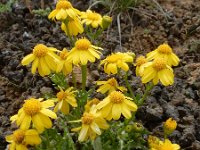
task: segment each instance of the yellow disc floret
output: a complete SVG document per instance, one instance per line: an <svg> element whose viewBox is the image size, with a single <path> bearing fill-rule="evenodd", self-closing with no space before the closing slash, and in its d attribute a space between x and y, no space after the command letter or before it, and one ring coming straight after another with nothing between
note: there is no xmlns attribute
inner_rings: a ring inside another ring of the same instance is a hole
<svg viewBox="0 0 200 150"><path fill-rule="evenodd" d="M17 144L21 144L23 141L25 136L25 132L24 131L19 129L20 130L16 130L13 134L14 138L14 140Z"/></svg>
<svg viewBox="0 0 200 150"><path fill-rule="evenodd" d="M60 101L66 98L67 97L67 93L63 92L65 91L61 91L59 92L58 92L56 96L57 96L58 100Z"/></svg>
<svg viewBox="0 0 200 150"><path fill-rule="evenodd" d="M165 59L161 58L157 58L159 59L155 59L153 62L153 68L158 71L159 71L166 68L166 63Z"/></svg>
<svg viewBox="0 0 200 150"><path fill-rule="evenodd" d="M116 103L117 104L122 103L125 99L124 95L120 92L116 91L113 91L110 95L110 99L112 103Z"/></svg>
<svg viewBox="0 0 200 150"><path fill-rule="evenodd" d="M66 59L69 52L65 49L64 50L60 52L60 57L63 61L64 60Z"/></svg>
<svg viewBox="0 0 200 150"><path fill-rule="evenodd" d="M94 118L94 116L92 114L88 113L84 113L83 117L81 119L82 123L88 125L89 125L93 122Z"/></svg>
<svg viewBox="0 0 200 150"><path fill-rule="evenodd" d="M46 46L42 44L39 44L35 46L33 50L33 54L37 57L43 57L47 54L48 50L48 46L47 48Z"/></svg>
<svg viewBox="0 0 200 150"><path fill-rule="evenodd" d="M56 5L56 9L67 9L72 8L72 6L70 2L66 1L59 1Z"/></svg>
<svg viewBox="0 0 200 150"><path fill-rule="evenodd" d="M88 50L88 49L91 45L90 41L86 39L82 39L78 40L75 44L75 47L79 50Z"/></svg>
<svg viewBox="0 0 200 150"><path fill-rule="evenodd" d="M140 66L148 61L146 59L144 56L139 56L136 60L136 66Z"/></svg>
<svg viewBox="0 0 200 150"><path fill-rule="evenodd" d="M28 99L30 100L26 100L24 105L23 106L24 111L27 115L32 116L33 116L38 113L40 112L41 108L41 104L39 100L33 99Z"/></svg>
<svg viewBox="0 0 200 150"><path fill-rule="evenodd" d="M118 84L115 78L112 78L108 80L108 83L112 86L116 87Z"/></svg>
<svg viewBox="0 0 200 150"><path fill-rule="evenodd" d="M160 45L157 49L159 53L166 54L171 54L172 52L172 48L167 44L163 44L161 45Z"/></svg>

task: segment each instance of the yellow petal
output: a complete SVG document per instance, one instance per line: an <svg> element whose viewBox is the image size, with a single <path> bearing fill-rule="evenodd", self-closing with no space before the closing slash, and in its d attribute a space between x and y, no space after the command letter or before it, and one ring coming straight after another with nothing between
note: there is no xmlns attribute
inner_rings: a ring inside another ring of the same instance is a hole
<svg viewBox="0 0 200 150"><path fill-rule="evenodd" d="M45 128L51 128L52 127L52 123L50 119L48 119L50 118L40 113L39 116L42 121Z"/></svg>
<svg viewBox="0 0 200 150"><path fill-rule="evenodd" d="M32 120L33 124L40 134L41 133L44 131L44 125L42 120L41 119L39 114L35 115L32 117Z"/></svg>
<svg viewBox="0 0 200 150"><path fill-rule="evenodd" d="M124 100L124 102L128 107L129 109L133 111L137 111L137 107L138 108L136 104L133 102L129 100Z"/></svg>
<svg viewBox="0 0 200 150"><path fill-rule="evenodd" d="M122 113L124 116L124 117L128 119L131 118L131 113L129 109L126 104L122 104Z"/></svg>
<svg viewBox="0 0 200 150"><path fill-rule="evenodd" d="M9 135L5 137L6 141L10 143L13 142L14 138L13 140L13 134L11 135Z"/></svg>
<svg viewBox="0 0 200 150"><path fill-rule="evenodd" d="M142 83L146 83L152 80L156 75L156 71L150 66L146 68L145 67L142 78Z"/></svg>
<svg viewBox="0 0 200 150"><path fill-rule="evenodd" d="M55 106L54 105L54 100L48 100L41 102L42 106L42 108L47 108Z"/></svg>
<svg viewBox="0 0 200 150"><path fill-rule="evenodd" d="M96 109L100 109L104 107L110 103L110 102L109 98L105 98L105 99L98 104L97 103Z"/></svg>
<svg viewBox="0 0 200 150"><path fill-rule="evenodd" d="M121 104L113 104L112 111L112 116L114 120L118 120L120 118L121 114Z"/></svg>
<svg viewBox="0 0 200 150"><path fill-rule="evenodd" d="M22 59L22 62L21 60L22 65L27 65L32 62L35 58L35 55L34 54L30 54L26 56Z"/></svg>
<svg viewBox="0 0 200 150"><path fill-rule="evenodd" d="M25 115L21 123L20 128L24 130L25 130L29 129L31 121L31 116Z"/></svg>
<svg viewBox="0 0 200 150"><path fill-rule="evenodd" d="M93 123L92 121L91 128L96 134L101 135L101 131L98 125L94 122Z"/></svg>
<svg viewBox="0 0 200 150"><path fill-rule="evenodd" d="M61 112L65 114L65 115L69 113L69 104L65 101L64 100L61 108Z"/></svg>
<svg viewBox="0 0 200 150"><path fill-rule="evenodd" d="M43 114L52 118L55 119L57 118L57 115L52 111L48 109L42 109L40 112Z"/></svg>
<svg viewBox="0 0 200 150"><path fill-rule="evenodd" d="M31 70L32 74L35 74L37 67L38 69L39 60L40 59L36 58L35 59L33 62Z"/></svg>
<svg viewBox="0 0 200 150"><path fill-rule="evenodd" d="M88 125L82 125L81 131L80 131L79 135L78 140L81 142L87 139L88 135L88 131L89 127Z"/></svg>
<svg viewBox="0 0 200 150"><path fill-rule="evenodd" d="M37 131L33 129L28 130L25 134L25 137L24 142L25 140L26 144L33 145L39 145L41 142L41 140Z"/></svg>

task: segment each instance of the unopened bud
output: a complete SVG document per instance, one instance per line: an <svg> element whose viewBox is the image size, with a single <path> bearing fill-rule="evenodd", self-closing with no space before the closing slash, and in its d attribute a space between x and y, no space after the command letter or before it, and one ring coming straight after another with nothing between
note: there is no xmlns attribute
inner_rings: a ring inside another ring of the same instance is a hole
<svg viewBox="0 0 200 150"><path fill-rule="evenodd" d="M110 25L112 21L112 17L105 15L104 17L103 15L101 26L103 29L103 30L107 29Z"/></svg>

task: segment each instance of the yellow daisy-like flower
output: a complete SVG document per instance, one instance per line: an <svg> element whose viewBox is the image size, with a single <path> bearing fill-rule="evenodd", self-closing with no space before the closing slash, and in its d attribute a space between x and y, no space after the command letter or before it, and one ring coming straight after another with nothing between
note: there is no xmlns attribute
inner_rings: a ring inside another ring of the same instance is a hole
<svg viewBox="0 0 200 150"><path fill-rule="evenodd" d="M61 72L62 71L64 75L66 75L72 72L72 63L68 61L67 62L67 57L69 53L67 49L65 47L60 53L59 57L60 55L60 63L58 64L56 72Z"/></svg>
<svg viewBox="0 0 200 150"><path fill-rule="evenodd" d="M111 55L106 57L106 59L102 60L100 64L100 65L104 64L104 69L105 73L109 74L113 73L111 74L117 74L118 70L118 68L120 68L125 71L127 72L129 69L129 67L127 63L129 62L132 63L133 61L133 57L128 54L129 53L125 53L117 52L119 53L111 54Z"/></svg>
<svg viewBox="0 0 200 150"><path fill-rule="evenodd" d="M142 76L143 75L144 67L146 65L143 65L147 63L147 59L143 56L139 56L136 60L136 76Z"/></svg>
<svg viewBox="0 0 200 150"><path fill-rule="evenodd" d="M38 131L39 133L43 132L45 128L50 128L52 127L52 123L50 119L51 118L56 119L57 117L55 113L49 109L46 108L53 107L54 105L54 104L53 100L49 100L43 101L42 102L43 98L36 99L32 98L25 100L25 102L22 107L18 112L18 114L11 117L11 121L13 122L16 121L17 125L20 126L20 129L27 130L31 126L31 122L33 123L33 127L35 127Z"/></svg>
<svg viewBox="0 0 200 150"><path fill-rule="evenodd" d="M41 142L41 140L37 131L33 129L27 130L17 129L19 130L14 131L13 134L6 136L6 141L12 144L9 144L9 150L28 150L27 145L39 145Z"/></svg>
<svg viewBox="0 0 200 150"><path fill-rule="evenodd" d="M146 63L144 69L142 79L142 83L146 83L152 80L154 85L158 84L159 81L159 79L164 86L172 85L174 82L174 76L172 68L169 66L167 64L165 60L166 59L160 58L155 59L153 62L150 62Z"/></svg>
<svg viewBox="0 0 200 150"><path fill-rule="evenodd" d="M171 134L176 128L177 127L177 123L175 119L174 121L172 118L171 118L167 119L167 120L164 124L164 133L167 135Z"/></svg>
<svg viewBox="0 0 200 150"><path fill-rule="evenodd" d="M53 52L58 51L57 49L50 47L48 47L42 44L39 44L35 46L32 53L24 57L22 61L21 60L22 65L27 65L31 63L33 61L31 70L32 74L35 74L37 69L38 69L39 74L42 76L48 75L52 72L50 71L56 71L57 64L60 62L59 59L59 57Z"/></svg>
<svg viewBox="0 0 200 150"><path fill-rule="evenodd" d="M49 14L48 18L53 20L58 19L56 20L61 20L61 21L66 19L68 17L74 18L73 19L78 17L79 14L80 16L80 11L74 8L73 7L71 3L69 1L65 0L59 0L56 5L56 9L55 9Z"/></svg>
<svg viewBox="0 0 200 150"><path fill-rule="evenodd" d="M173 52L172 48L167 44L163 44L158 47L158 48L151 52L147 54L147 60L152 60L158 58L163 58L168 62L166 63L170 66L176 66L178 65L180 60L179 59Z"/></svg>
<svg viewBox="0 0 200 150"><path fill-rule="evenodd" d="M62 22L61 27L61 29L67 34L65 35L73 36L71 35L76 36L77 36L79 32L80 34L83 33L84 29L82 24L80 20L78 18L74 19L73 19L69 17L67 22L66 23Z"/></svg>
<svg viewBox="0 0 200 150"><path fill-rule="evenodd" d="M98 50L102 50L102 48L92 45L90 41L88 39L84 38L82 39L80 39L76 41L75 46L69 53L67 60L71 61L74 65L80 65L78 64L85 65L89 62L87 61L94 62L95 62L95 58L100 59L100 54L102 53Z"/></svg>
<svg viewBox="0 0 200 150"><path fill-rule="evenodd" d="M108 120L111 120L113 118L114 120L118 120L120 118L121 114L126 118L128 119L131 118L131 111L134 111L134 113L137 109L137 105L132 101L132 98L128 97L127 97L120 92L118 91L114 91L108 95L104 100L99 103L96 107L101 112L102 116Z"/></svg>
<svg viewBox="0 0 200 150"><path fill-rule="evenodd" d="M90 110L93 106L98 104L100 101L99 99L95 98L86 102L88 103L83 107L85 108L85 112L90 112Z"/></svg>
<svg viewBox="0 0 200 150"><path fill-rule="evenodd" d="M80 131L78 139L81 142L86 141L89 137L92 141L93 140L95 139L97 135L101 135L102 132L101 129L108 129L109 127L109 126L106 121L101 115L100 113L97 113L97 111L95 107L92 107L90 110L90 112L85 112L81 118L82 126L77 128L72 129L72 131Z"/></svg>
<svg viewBox="0 0 200 150"><path fill-rule="evenodd" d="M118 90L123 91L121 92L126 91L128 90L124 87L123 86L119 86L119 85L116 79L114 78L110 78L112 79L108 79L107 81L99 81L95 82L98 84L96 85L101 85L97 90L97 92L99 92L103 94L107 92L111 93L112 92Z"/></svg>
<svg viewBox="0 0 200 150"><path fill-rule="evenodd" d="M74 107L77 107L77 103L75 98L75 94L73 93L77 92L73 90L73 87L72 87L68 88L68 89L64 91L61 89L60 88L60 92L58 92L56 96L58 97L55 99L57 103L58 102L55 107L54 110L56 113L59 110L61 110L62 113L67 114L69 113L70 107L69 109L69 104Z"/></svg>
<svg viewBox="0 0 200 150"><path fill-rule="evenodd" d="M101 25L102 21L102 17L99 13L93 12L90 10L85 11L87 12L82 12L82 15L80 16L83 20L82 19L82 23L85 23L86 25L90 25L94 28L96 28Z"/></svg>
<svg viewBox="0 0 200 150"><path fill-rule="evenodd" d="M159 147L159 149L154 149L157 150L180 150L180 146L177 144L172 144L170 140L169 139L165 139L164 142L161 143Z"/></svg>

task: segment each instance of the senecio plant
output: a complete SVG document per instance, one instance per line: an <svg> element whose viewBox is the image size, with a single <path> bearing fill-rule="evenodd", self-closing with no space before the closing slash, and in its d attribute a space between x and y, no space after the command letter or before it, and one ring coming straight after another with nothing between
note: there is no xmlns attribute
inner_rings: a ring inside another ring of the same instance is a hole
<svg viewBox="0 0 200 150"><path fill-rule="evenodd" d="M172 67L179 65L179 59L173 52L172 48L167 44L162 44L145 56L139 56L134 64L135 53L131 52L123 52L112 53L104 59L100 61L99 68L103 67L107 80L96 81L97 87L95 91L95 85L90 88L86 86L88 66L101 58L103 49L100 45L96 46L97 40L104 30L108 28L112 21L112 18L108 16L103 16L91 10L87 10L86 12L82 12L74 8L70 2L66 0L58 0L56 7L47 17L51 20L61 22L61 28L70 40L71 48L65 48L61 51L53 47L49 47L42 44L37 44L33 49L32 53L24 57L20 64L25 65L32 63L31 68L32 75L38 73L41 77L48 76L54 84L57 91L56 95L46 98L36 98L32 97L25 100L23 105L16 115L12 116L10 120L17 125L18 129L13 132L13 134L6 136L6 141L10 143L9 150L26 150L33 145L36 150L52 149L65 150L86 149L104 150L113 149L133 149L170 150L179 150L180 146L171 142L167 137L176 129L177 123L171 118L164 123L163 138L160 139L154 136L148 131L142 125L135 117L137 110L144 102L154 85L161 84L165 86L173 85L174 81L174 75ZM144 85L144 89L143 94L135 94L128 80L129 76L135 75L141 77L141 81ZM81 68L82 74L82 81L81 86L77 86L75 68ZM104 98L100 99L96 98L97 93L101 93ZM130 70L130 65L135 66L135 71ZM124 83L122 86L118 83ZM119 82L116 80L123 80Z"/></svg>

